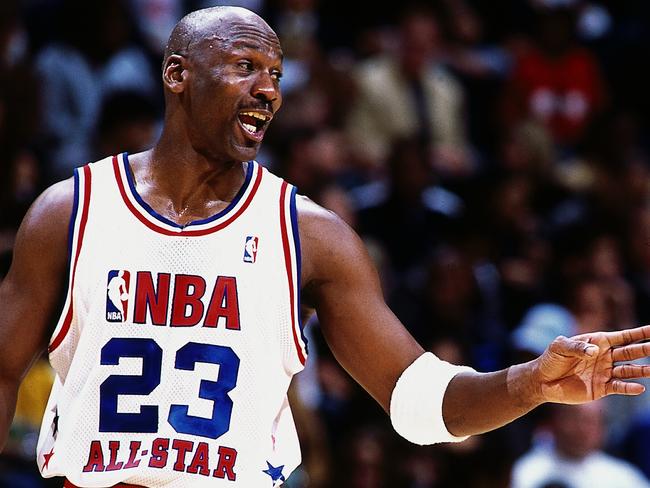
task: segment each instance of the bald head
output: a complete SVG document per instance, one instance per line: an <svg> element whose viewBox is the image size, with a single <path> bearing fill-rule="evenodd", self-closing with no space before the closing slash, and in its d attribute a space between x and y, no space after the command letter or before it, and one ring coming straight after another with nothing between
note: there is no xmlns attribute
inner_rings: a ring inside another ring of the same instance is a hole
<svg viewBox="0 0 650 488"><path fill-rule="evenodd" d="M236 26L249 25L263 31L277 40L277 36L268 24L257 14L245 8L228 6L217 6L192 12L183 17L175 26L169 38L165 51L163 65L169 56L173 54L186 55L204 43L219 43L225 46L232 41L232 29Z"/></svg>
<svg viewBox="0 0 650 488"><path fill-rule="evenodd" d="M165 102L165 122L161 138L165 143L177 148L184 144L186 148L203 156L229 164L253 159L256 155L268 125L282 103L280 84L283 54L278 37L265 21L249 10L235 7L214 7L193 12L182 18L172 31L165 52L162 73Z"/></svg>

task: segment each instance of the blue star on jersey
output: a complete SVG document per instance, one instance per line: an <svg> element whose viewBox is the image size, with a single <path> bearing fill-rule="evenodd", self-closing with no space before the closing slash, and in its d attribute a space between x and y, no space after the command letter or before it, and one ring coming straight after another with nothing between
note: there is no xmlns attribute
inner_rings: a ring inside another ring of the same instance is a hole
<svg viewBox="0 0 650 488"><path fill-rule="evenodd" d="M283 482L286 480L282 472L284 465L282 465L275 467L267 461L268 470L263 470L263 472L269 475L274 483L279 480Z"/></svg>

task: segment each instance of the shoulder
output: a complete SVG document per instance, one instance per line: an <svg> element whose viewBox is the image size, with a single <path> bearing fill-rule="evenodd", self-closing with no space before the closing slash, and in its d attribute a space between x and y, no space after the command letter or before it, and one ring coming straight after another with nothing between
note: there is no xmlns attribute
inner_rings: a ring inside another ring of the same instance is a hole
<svg viewBox="0 0 650 488"><path fill-rule="evenodd" d="M322 224L338 226L344 222L334 213L319 205L309 198L303 195L297 194L296 197L296 205L298 212L299 221L301 228Z"/></svg>
<svg viewBox="0 0 650 488"><path fill-rule="evenodd" d="M75 187L73 177L53 185L46 189L34 202L25 216L17 237L17 244L21 244L24 248L37 253L39 249L48 251L48 255L57 251L57 244L67 242L68 227L74 204ZM68 249L64 246L62 251Z"/></svg>
<svg viewBox="0 0 650 488"><path fill-rule="evenodd" d="M332 211L326 209L304 196L298 195L296 199L296 204L301 243L316 247L333 254L344 252L351 247L355 248L361 242L356 233L345 221Z"/></svg>
<svg viewBox="0 0 650 488"><path fill-rule="evenodd" d="M74 178L70 178L52 185L45 190L35 201L32 205L28 214L29 219L35 223L46 225L50 223L61 223L60 219L64 219L67 225L67 220L70 216L74 202L75 190Z"/></svg>
<svg viewBox="0 0 650 488"><path fill-rule="evenodd" d="M23 220L17 234L13 252L12 264L6 279L8 289L19 290L16 294L29 300L30 313L37 313L38 317L32 320L40 320L44 317L49 317L59 296L55 295L61 288L68 260L68 247L69 225L74 199L74 183L72 178L56 184L45 190L33 203ZM47 327L43 321L42 326ZM22 313L27 313L23 308ZM18 311L22 308L17 306Z"/></svg>
<svg viewBox="0 0 650 488"><path fill-rule="evenodd" d="M343 285L354 280L368 278L375 273L374 267L363 242L357 234L344 220L334 213L318 205L307 197L297 195L297 204L298 222L302 254L303 285L307 286L316 283L336 282Z"/></svg>

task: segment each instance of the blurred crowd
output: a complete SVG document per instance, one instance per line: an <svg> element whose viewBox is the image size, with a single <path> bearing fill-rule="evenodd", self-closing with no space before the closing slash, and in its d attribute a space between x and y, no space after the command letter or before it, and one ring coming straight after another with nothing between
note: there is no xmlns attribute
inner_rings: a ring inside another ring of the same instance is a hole
<svg viewBox="0 0 650 488"><path fill-rule="evenodd" d="M314 0L3 0L0 4L0 281L9 267L16 231L29 205L47 185L70 176L74 167L118 152L137 152L151 146L159 133L163 111L160 69L164 45L174 23L189 10L221 4L241 5L260 13L278 33L284 48L283 107L269 130L257 160L321 205L337 213L362 236L378 268L387 303L421 344L444 359L488 372L536 356L557 336L650 323L650 73L643 67L650 56L650 3L646 0L430 0L426 2L329 2ZM307 369L295 379L290 393L303 449L303 466L288 480L287 487L418 488L459 487L650 487L650 397L608 398L587 407L544 407L500 430L458 444L421 447L404 442L392 430L387 415L341 370L320 335L317 316L305 328L311 344ZM34 462L35 441L52 377L44 359L33 367L22 388L8 446L0 461L0 487L60 486L60 481L40 481Z"/></svg>

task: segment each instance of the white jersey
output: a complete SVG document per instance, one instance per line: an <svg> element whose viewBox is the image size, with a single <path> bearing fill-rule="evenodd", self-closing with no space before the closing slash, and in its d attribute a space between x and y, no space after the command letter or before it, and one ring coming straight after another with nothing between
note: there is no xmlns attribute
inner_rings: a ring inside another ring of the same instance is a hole
<svg viewBox="0 0 650 488"><path fill-rule="evenodd" d="M300 449L286 394L292 376L303 368L307 352L300 321L300 251L295 202L295 189L254 162L248 162L245 183L230 205L213 217L181 226L155 213L138 194L126 154L81 167L75 173L75 202L70 231L70 264L68 290L64 310L49 343L49 358L57 376L42 425L38 446L38 465L44 477L64 476L77 486L104 487L122 482L150 487L272 487L281 484L300 462Z"/></svg>

